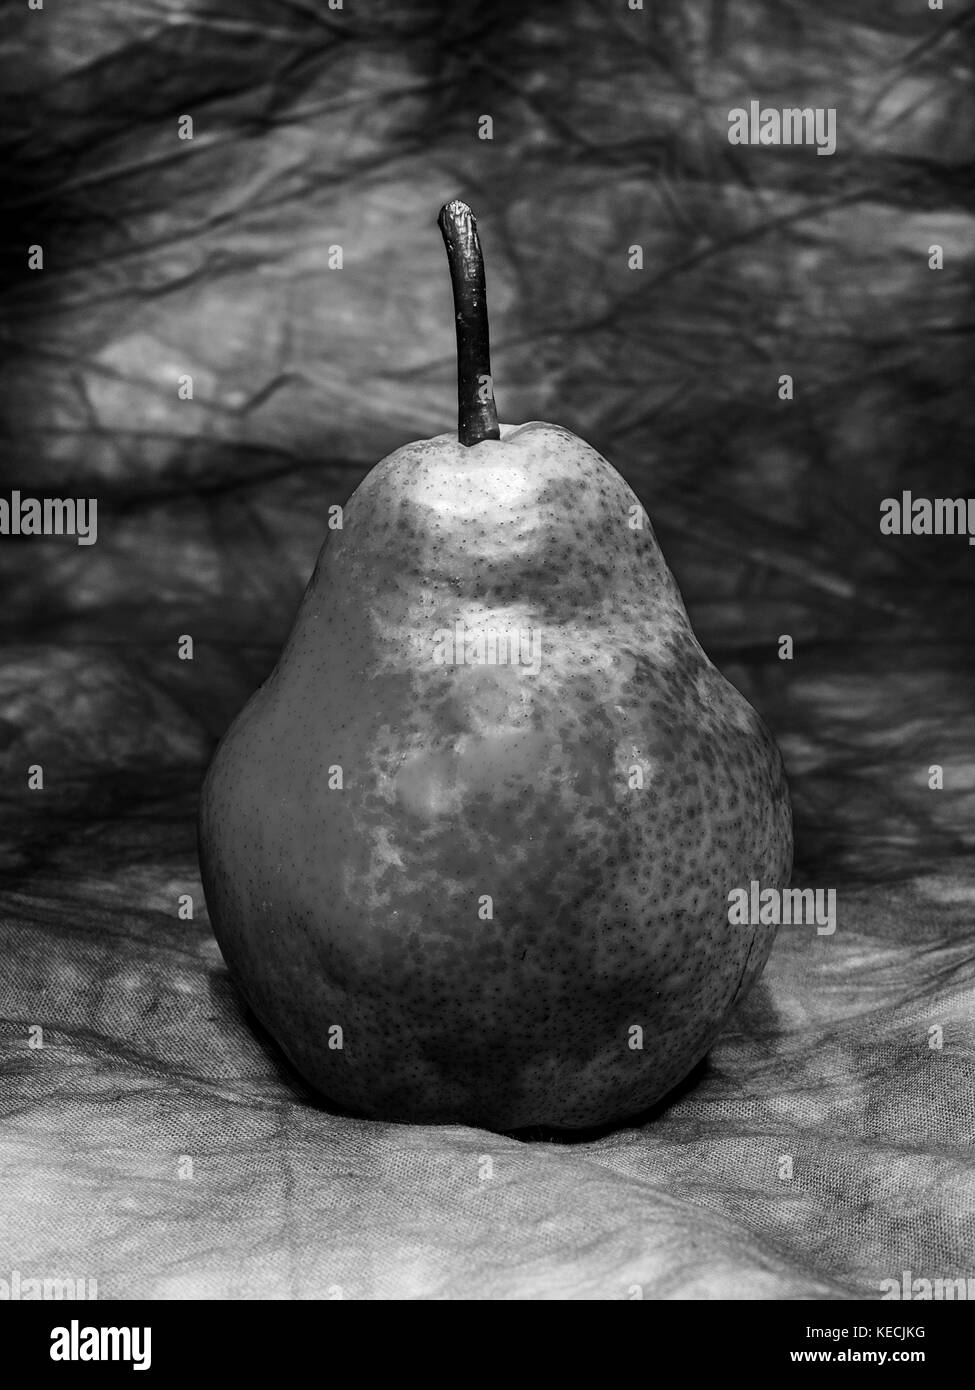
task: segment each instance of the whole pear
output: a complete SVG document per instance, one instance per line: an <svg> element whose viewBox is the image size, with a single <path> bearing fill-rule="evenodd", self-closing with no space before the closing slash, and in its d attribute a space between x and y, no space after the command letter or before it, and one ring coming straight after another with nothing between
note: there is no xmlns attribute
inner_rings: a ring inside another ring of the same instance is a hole
<svg viewBox="0 0 975 1390"><path fill-rule="evenodd" d="M200 807L200 860L210 918L224 957L255 1013L304 1077L326 1097L362 1115L401 1121L470 1123L504 1131L528 1126L589 1127L634 1116L670 1091L707 1052L734 1005L761 974L776 927L729 922L730 890L786 887L792 860L791 810L779 752L757 713L711 664L695 637L643 506L621 476L583 440L555 425L533 421L466 444L453 432L400 448L367 474L323 548L278 666L229 729L208 771ZM476 244L469 208L451 203L450 214ZM461 413L476 398L462 369ZM461 343L464 299L455 276Z"/></svg>

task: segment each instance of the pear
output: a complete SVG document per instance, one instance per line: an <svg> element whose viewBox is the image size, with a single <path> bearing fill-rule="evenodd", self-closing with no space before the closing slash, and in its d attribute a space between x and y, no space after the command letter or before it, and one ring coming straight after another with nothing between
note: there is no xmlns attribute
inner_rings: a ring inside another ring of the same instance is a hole
<svg viewBox="0 0 975 1390"><path fill-rule="evenodd" d="M360 1115L402 1122L461 1122L505 1131L539 1125L575 1130L635 1117L668 1093L704 1057L734 1005L756 981L772 947L775 925L729 921L732 890L786 887L793 857L791 809L779 751L758 715L712 665L693 634L681 597L637 496L601 454L557 424L498 425L490 374L483 270L474 219L467 205L454 201L441 211L458 315L459 431L401 447L367 474L323 547L280 661L220 743L202 789L199 855L211 923L229 968L254 1012L307 1081L325 1097Z"/></svg>

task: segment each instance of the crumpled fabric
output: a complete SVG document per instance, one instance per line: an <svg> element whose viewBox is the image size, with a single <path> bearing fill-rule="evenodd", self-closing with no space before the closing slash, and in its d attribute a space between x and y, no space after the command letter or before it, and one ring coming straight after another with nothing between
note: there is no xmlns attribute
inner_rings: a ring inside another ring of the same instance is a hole
<svg viewBox="0 0 975 1390"><path fill-rule="evenodd" d="M768 0L623 7L423 4L326 7L94 1L12 16L0 46L6 207L0 493L99 497L99 541L1 537L0 810L0 1276L94 1278L100 1298L879 1299L889 1279L975 1277L975 862L972 552L962 537L880 536L884 496L966 496L975 426L972 398L971 14L908 3L802 8ZM345 1117L311 1094L243 1008L210 932L195 856L196 794L216 739L275 662L335 504L394 446L453 427L454 351L450 290L435 215L455 195L474 205L487 258L496 390L503 420L552 418L595 444L644 500L706 650L763 715L784 750L798 824L794 884L837 891L837 931L783 926L764 976L701 1067L655 1112L609 1132L556 1137L376 1123ZM836 107L838 152L730 147L726 112L751 101ZM44 272L27 272L25 247L41 243ZM778 399L780 374L794 375L795 400ZM476 138L482 114L494 117L494 141ZM928 269L930 244L944 246L944 270Z"/></svg>

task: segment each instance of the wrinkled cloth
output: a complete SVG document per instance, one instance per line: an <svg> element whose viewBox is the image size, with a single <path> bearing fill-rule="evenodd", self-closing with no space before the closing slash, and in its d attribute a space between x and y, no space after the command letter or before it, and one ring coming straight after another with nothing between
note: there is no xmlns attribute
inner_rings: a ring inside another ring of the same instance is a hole
<svg viewBox="0 0 975 1390"><path fill-rule="evenodd" d="M967 496L975 428L971 381L973 67L970 18L904 2L800 11L769 0L610 8L501 4L479 18L457 5L312 7L177 3L135 11L114 0L93 0L12 20L0 49L7 200L0 493L99 497L99 541L1 537L0 799L0 1276L95 1278L100 1298L880 1298L886 1279L975 1277L975 705L972 554L963 537L882 537L877 521L884 496ZM644 500L706 650L763 715L784 750L797 819L795 885L837 891L837 931L782 927L766 971L702 1066L657 1110L615 1130L569 1137L385 1124L346 1117L313 1097L241 1005L210 931L195 856L196 795L216 739L275 662L335 504L394 446L453 427L454 349L450 290L435 215L455 195L475 206L487 259L496 391L504 420L551 418L584 436L621 470ZM838 152L730 147L726 112L751 100L837 108ZM27 273L21 247L40 242L46 269ZM778 399L780 374L794 375L795 401ZM930 244L945 247L945 270L928 270ZM481 114L493 114L494 141L477 141Z"/></svg>

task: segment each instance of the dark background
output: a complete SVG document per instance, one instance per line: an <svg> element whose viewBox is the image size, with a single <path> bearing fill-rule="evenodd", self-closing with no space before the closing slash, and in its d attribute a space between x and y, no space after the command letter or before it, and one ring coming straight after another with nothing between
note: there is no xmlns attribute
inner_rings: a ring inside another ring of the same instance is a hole
<svg viewBox="0 0 975 1390"><path fill-rule="evenodd" d="M8 2L2 10L2 494L98 497L99 541L0 538L0 728L5 957L0 1098L17 1115L26 1168L9 1183L23 1213L0 1228L0 1256L48 1268L67 1249L78 1268L95 1238L79 1214L96 1186L104 1197L106 1287L132 1233L119 1211L147 1179L130 1141L159 1182L172 1154L218 1149L239 1182L255 1183L253 1112L239 1135L241 1095L298 1110L315 1167L323 1119L243 1018L209 933L195 860L195 798L213 743L275 661L325 532L327 513L387 451L455 424L454 337L438 207L458 195L476 210L487 264L496 393L502 420L551 419L583 435L625 475L646 505L704 647L767 719L786 756L797 819L796 882L846 890L836 939L779 943L754 1019L781 1071L753 1080L755 1093L817 1094L770 1143L775 1155L839 1114L838 1143L920 1150L892 1208L890 1192L836 1176L779 1216L744 1196L741 1152L715 1173L715 1149L650 1167L655 1184L721 1213L779 1250L766 1283L736 1270L728 1285L762 1297L870 1289L925 1255L931 1277L959 1268L973 1227L942 1168L967 1154L972 1130L971 933L975 828L974 551L963 538L882 537L878 510L884 496L968 496L975 454L972 273L975 262L975 27L971 5L910 0L768 0L595 3L313 3L49 4L39 13ZM731 147L726 114L750 102L837 108L838 150ZM401 1278L353 1265L365 1296L469 1292L448 1260L419 1255ZM238 1238L209 1230L199 1243L233 1252L218 1275L184 1249L189 1291L280 1293L264 1264L243 1288ZM665 1290L721 1292L723 1275L692 1261ZM156 1296L170 1287L143 1250L133 1287ZM616 1296L588 1272L565 1279L565 1297ZM741 1097L741 1053L708 1074ZM952 1060L933 1100L917 1077ZM156 1218L172 1243L177 1217L160 1195ZM475 1281L475 1296L514 1296L517 1286ZM931 1053L926 1029L947 1027L946 1055ZM45 791L26 791L29 764L44 764ZM175 919L179 893L194 895L194 921ZM25 269L30 244L44 245L44 273ZM27 1051L28 1025L45 1027L44 1052ZM795 377L795 401L778 400L779 374ZM494 142L475 138L481 113L494 117ZM794 637L795 660L777 659L780 634ZM194 660L176 659L181 634L194 637ZM944 246L945 269L927 269L931 244ZM944 791L927 787L932 763L944 765ZM626 268L632 243L644 247L644 270ZM123 1110L91 1115L92 1092ZM194 140L176 139L180 116L193 116ZM193 375L194 400L177 399L181 374ZM343 246L344 269L328 270L329 245ZM125 1109L146 1086L165 1099ZM229 1110L211 1113L216 1077ZM197 1216L222 1210L213 1188Z"/></svg>

